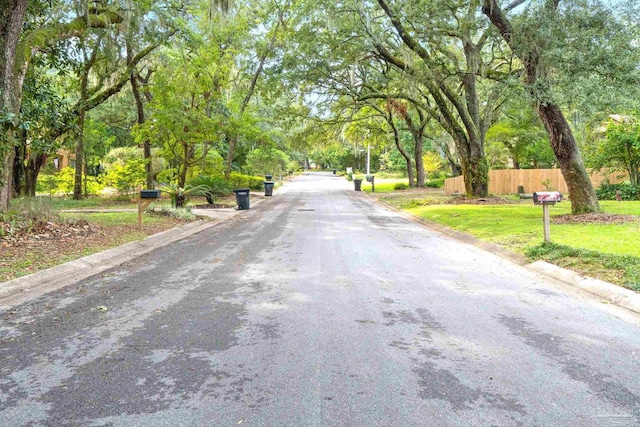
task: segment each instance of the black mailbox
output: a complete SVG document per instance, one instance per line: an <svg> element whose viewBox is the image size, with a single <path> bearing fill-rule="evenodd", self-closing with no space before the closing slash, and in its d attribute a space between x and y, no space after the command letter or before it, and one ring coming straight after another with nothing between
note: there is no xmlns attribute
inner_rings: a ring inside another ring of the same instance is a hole
<svg viewBox="0 0 640 427"><path fill-rule="evenodd" d="M140 198L145 199L155 199L160 197L160 191L158 190L141 190L140 194Z"/></svg>
<svg viewBox="0 0 640 427"><path fill-rule="evenodd" d="M373 182L374 176L369 174L365 176L367 182Z"/></svg>
<svg viewBox="0 0 640 427"><path fill-rule="evenodd" d="M562 194L557 191L550 191L546 192L533 192L533 200L535 204L553 204L562 201Z"/></svg>

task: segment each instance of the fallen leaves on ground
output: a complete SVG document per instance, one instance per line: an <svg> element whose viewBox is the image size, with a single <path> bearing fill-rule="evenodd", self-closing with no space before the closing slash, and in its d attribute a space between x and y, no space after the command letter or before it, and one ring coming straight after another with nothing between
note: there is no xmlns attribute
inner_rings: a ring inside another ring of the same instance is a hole
<svg viewBox="0 0 640 427"><path fill-rule="evenodd" d="M465 195L461 195L452 198L444 203L449 204L455 204L453 205L462 204L485 205L513 204L517 202L514 201L498 197L470 198Z"/></svg>
<svg viewBox="0 0 640 427"><path fill-rule="evenodd" d="M551 219L552 223L557 224L622 224L632 222L639 222L639 216L599 213L586 213L584 214L575 214L577 215L570 214L553 216Z"/></svg>
<svg viewBox="0 0 640 427"><path fill-rule="evenodd" d="M41 226L0 238L0 282L5 281L41 270L100 251L149 236L169 229L184 223L183 221L167 218L163 222L151 224L143 224L142 230L138 230L137 224L132 224L112 226L101 226L83 221L78 221L71 224L62 224L46 223Z"/></svg>

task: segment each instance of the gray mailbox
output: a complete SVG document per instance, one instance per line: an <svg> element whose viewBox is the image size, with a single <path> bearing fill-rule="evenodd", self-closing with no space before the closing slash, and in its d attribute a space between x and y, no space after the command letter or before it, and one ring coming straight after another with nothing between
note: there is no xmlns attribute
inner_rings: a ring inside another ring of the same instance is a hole
<svg viewBox="0 0 640 427"><path fill-rule="evenodd" d="M554 204L562 201L562 194L557 191L549 191L545 192L533 192L533 200L535 204Z"/></svg>

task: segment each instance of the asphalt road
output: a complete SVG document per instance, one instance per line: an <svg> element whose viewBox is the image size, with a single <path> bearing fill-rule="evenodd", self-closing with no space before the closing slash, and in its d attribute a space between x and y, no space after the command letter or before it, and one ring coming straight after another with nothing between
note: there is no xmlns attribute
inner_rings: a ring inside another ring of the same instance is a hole
<svg viewBox="0 0 640 427"><path fill-rule="evenodd" d="M370 202L343 179L326 174L307 174L289 184L268 201L220 225L80 283L0 313L0 426L517 426L640 426L640 317L553 282L498 257L438 235Z"/></svg>

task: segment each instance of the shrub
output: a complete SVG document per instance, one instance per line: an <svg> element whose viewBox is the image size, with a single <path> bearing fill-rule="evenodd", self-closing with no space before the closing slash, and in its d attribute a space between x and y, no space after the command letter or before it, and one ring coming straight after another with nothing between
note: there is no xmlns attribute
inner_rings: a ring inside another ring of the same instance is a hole
<svg viewBox="0 0 640 427"><path fill-rule="evenodd" d="M237 172L233 172L230 174L229 183L233 189L242 188L249 188L253 190L261 190L263 187L264 178L256 176L246 175Z"/></svg>
<svg viewBox="0 0 640 427"><path fill-rule="evenodd" d="M67 195L72 194L74 189L75 175L75 169L70 167L66 167L58 171L54 176L54 181L55 185L54 189L54 193L61 193Z"/></svg>
<svg viewBox="0 0 640 427"><path fill-rule="evenodd" d="M443 188L444 186L445 177L439 177L441 178L430 179L426 181L425 186L431 188Z"/></svg>
<svg viewBox="0 0 640 427"><path fill-rule="evenodd" d="M37 179L36 188L36 192L41 193L47 193L51 195L55 192L56 187L55 174L40 174Z"/></svg>
<svg viewBox="0 0 640 427"><path fill-rule="evenodd" d="M620 191L621 196L623 200L637 200L640 195L640 187L632 185L628 180L618 184L610 184L608 180L605 180L595 192L599 200L616 200L616 191Z"/></svg>
<svg viewBox="0 0 640 427"><path fill-rule="evenodd" d="M172 203L172 207L177 208L181 208L188 203L188 196L194 195L195 196L204 196L207 189L203 186L194 186L187 184L184 188L180 187L176 184L168 183L163 183L159 185L159 190L169 195Z"/></svg>
<svg viewBox="0 0 640 427"><path fill-rule="evenodd" d="M225 180L223 176L210 176L200 175L189 181L189 185L196 187L205 187L204 194L209 204L214 204L214 199L219 196L224 196L231 193L231 188L229 182Z"/></svg>
<svg viewBox="0 0 640 427"><path fill-rule="evenodd" d="M191 212L190 208L173 208L162 207L158 208L149 209L149 212L179 220L190 221L196 219L196 215Z"/></svg>
<svg viewBox="0 0 640 427"><path fill-rule="evenodd" d="M10 234L14 234L21 231L27 231L50 222L58 223L62 222L62 218L53 208L51 199L38 197L39 198L25 198L12 200L11 205L9 210L5 212L0 212L0 236Z"/></svg>
<svg viewBox="0 0 640 427"><path fill-rule="evenodd" d="M145 160L138 158L127 159L123 166L117 163L112 164L110 169L103 178L104 183L117 189L120 194L131 193L136 187L144 184L146 179L145 166Z"/></svg>
<svg viewBox="0 0 640 427"><path fill-rule="evenodd" d="M268 146L263 146L255 149L248 154L244 169L250 173L254 174L258 174L262 173L267 174L281 174L285 172L290 162L290 160L286 153L274 147Z"/></svg>
<svg viewBox="0 0 640 427"><path fill-rule="evenodd" d="M399 182L394 185L394 190L404 190L409 189L409 185L407 183L401 182Z"/></svg>
<svg viewBox="0 0 640 427"><path fill-rule="evenodd" d="M86 179L86 191L88 195L96 195L100 193L101 193L104 188L104 184L101 183L98 178L97 178L93 176L87 176Z"/></svg>

